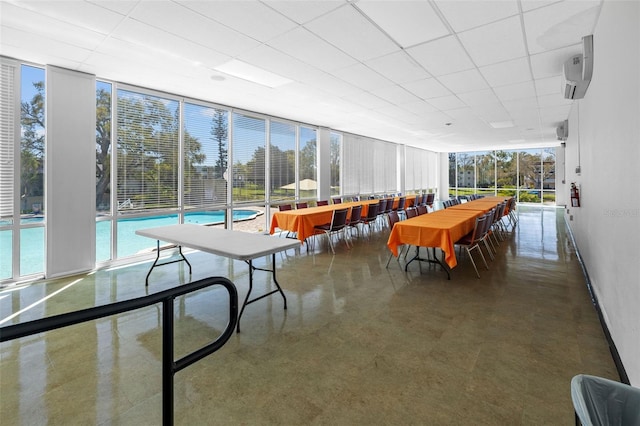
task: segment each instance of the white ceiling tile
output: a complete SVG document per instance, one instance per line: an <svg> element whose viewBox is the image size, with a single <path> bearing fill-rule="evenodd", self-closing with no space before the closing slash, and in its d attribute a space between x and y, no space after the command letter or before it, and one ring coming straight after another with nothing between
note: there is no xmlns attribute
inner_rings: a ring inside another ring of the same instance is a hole
<svg viewBox="0 0 640 426"><path fill-rule="evenodd" d="M461 93L474 91L488 88L488 86L482 75L478 71L477 69L472 69L464 71L445 75L438 77L438 80L446 87L454 93Z"/></svg>
<svg viewBox="0 0 640 426"><path fill-rule="evenodd" d="M389 106L375 109L376 112L380 113L393 118L401 119L405 117L411 116L414 114L409 113L405 110L396 106L392 105L393 106Z"/></svg>
<svg viewBox="0 0 640 426"><path fill-rule="evenodd" d="M425 101L415 101L417 102L412 102L400 105L399 106L404 109L415 114L421 115L423 114L430 113L438 111L434 106Z"/></svg>
<svg viewBox="0 0 640 426"><path fill-rule="evenodd" d="M294 80L302 80L314 74L322 74L322 71L296 59L267 45L261 45L238 57L238 59L269 71Z"/></svg>
<svg viewBox="0 0 640 426"><path fill-rule="evenodd" d="M480 71L487 81L492 87L507 85L520 82L532 80L532 78L528 62L526 58L521 58L486 66L480 68Z"/></svg>
<svg viewBox="0 0 640 426"><path fill-rule="evenodd" d="M538 105L537 104L537 98L533 97L527 98L521 98L512 100L504 101L502 103L509 113L512 114L519 111L524 111L532 109L537 109Z"/></svg>
<svg viewBox="0 0 640 426"><path fill-rule="evenodd" d="M539 79L556 76L561 76L563 71L563 64L575 54L581 53L581 45L578 44L568 47L533 55L530 57L533 76L535 79Z"/></svg>
<svg viewBox="0 0 640 426"><path fill-rule="evenodd" d="M72 24L74 28L79 28L89 29L103 34L107 34L113 30L119 23L124 18L123 14L117 13L94 4L88 2L68 1L21 1L14 4L20 7L25 13L29 11L31 21L22 23L26 26L32 26L37 25L37 19L56 18L53 20L49 21L50 28L42 28L43 32L49 29L54 29L63 23ZM15 6L7 2L2 2L3 25L5 25L5 17L16 14L14 10L7 10ZM78 38L83 38L82 32L80 33ZM30 12L33 8L38 12Z"/></svg>
<svg viewBox="0 0 640 426"><path fill-rule="evenodd" d="M17 29L3 26L1 30L0 37L2 49L2 55L11 56L36 63L47 64L52 64L73 69L91 55L91 50L81 47L71 45L46 36L45 34L38 34ZM17 52L17 54L9 55L9 50Z"/></svg>
<svg viewBox="0 0 640 426"><path fill-rule="evenodd" d="M198 12L205 16L248 36L263 42L297 27L297 24L271 8L260 2L252 1L219 1L207 2L201 1L181 0L179 3L188 8Z"/></svg>
<svg viewBox="0 0 640 426"><path fill-rule="evenodd" d="M566 105L564 106L558 106L548 107L540 110L540 116L542 121L555 121L559 122L565 120L569 115L570 110L572 105Z"/></svg>
<svg viewBox="0 0 640 426"><path fill-rule="evenodd" d="M484 1L464 1L436 0L435 3L451 26L456 32L460 32L509 17L518 14L518 6L516 0Z"/></svg>
<svg viewBox="0 0 640 426"><path fill-rule="evenodd" d="M259 45L258 41L220 24L184 7L172 2L154 1L152 2L141 2L131 14L132 18L186 39L202 44L216 51L235 56Z"/></svg>
<svg viewBox="0 0 640 426"><path fill-rule="evenodd" d="M428 99L450 95L452 93L438 81L434 78L425 79L402 84L403 87L422 99Z"/></svg>
<svg viewBox="0 0 640 426"><path fill-rule="evenodd" d="M9 3L2 3L2 30L10 28L40 36L47 39L86 49L94 50L105 38L109 25L104 25L104 30L96 31L85 26L81 26L61 21L55 17L45 16L20 7L15 6Z"/></svg>
<svg viewBox="0 0 640 426"><path fill-rule="evenodd" d="M453 36L450 36L407 49L406 52L410 55L429 72L434 76L438 76L442 75L474 68L474 66L469 57L457 40Z"/></svg>
<svg viewBox="0 0 640 426"><path fill-rule="evenodd" d="M387 101L366 91L361 91L361 92L344 97L345 100L358 104L367 109L374 109L391 106L391 104Z"/></svg>
<svg viewBox="0 0 640 426"><path fill-rule="evenodd" d="M538 96L554 94L558 95L562 95L563 91L561 87L561 76L556 76L554 77L549 77L541 79L538 79L534 81L536 89Z"/></svg>
<svg viewBox="0 0 640 426"><path fill-rule="evenodd" d="M337 77L357 87L370 91L382 87L388 86L392 84L392 82L364 65L360 63L348 67L333 71L332 74Z"/></svg>
<svg viewBox="0 0 640 426"><path fill-rule="evenodd" d="M114 40L122 40L136 45L140 48L154 52L158 52L168 58L180 58L187 59L193 63L201 63L210 68L217 66L231 59L229 55L214 51L200 44L179 37L161 30L157 28L135 20L127 20L121 24L111 38Z"/></svg>
<svg viewBox="0 0 640 426"><path fill-rule="evenodd" d="M295 1L287 0L283 1L277 0L267 0L266 5L276 10L299 24L303 24L327 13L345 4L344 1L322 0L315 0Z"/></svg>
<svg viewBox="0 0 640 426"><path fill-rule="evenodd" d="M598 17L601 0L582 0L580 1L562 1L524 13L523 16L529 52L533 54L569 46L579 42L583 36L592 34Z"/></svg>
<svg viewBox="0 0 640 426"><path fill-rule="evenodd" d="M540 8L558 2L558 0L521 0L522 10L526 12L531 10Z"/></svg>
<svg viewBox="0 0 640 426"><path fill-rule="evenodd" d="M388 86L371 90L371 93L391 103L396 105L420 101L420 98L419 98L402 87L397 85L391 85L393 86Z"/></svg>
<svg viewBox="0 0 640 426"><path fill-rule="evenodd" d="M318 88L340 97L352 95L360 92L363 90L336 77L326 73L307 77L301 81L304 83Z"/></svg>
<svg viewBox="0 0 640 426"><path fill-rule="evenodd" d="M306 24L304 26L317 35L356 59L363 61L388 54L395 51L399 50L398 46L369 21L350 5L346 5Z"/></svg>
<svg viewBox="0 0 640 426"><path fill-rule="evenodd" d="M427 0L398 1L388 2L376 0L360 0L355 6L360 9L400 45L405 48L450 34L448 30Z"/></svg>
<svg viewBox="0 0 640 426"><path fill-rule="evenodd" d="M535 87L532 81L527 81L529 82L525 82L494 88L496 95L501 101L508 101L512 100L532 97L536 97Z"/></svg>
<svg viewBox="0 0 640 426"><path fill-rule="evenodd" d="M330 71L355 64L357 61L304 28L298 28L269 41L267 44L291 56L325 71Z"/></svg>
<svg viewBox="0 0 640 426"><path fill-rule="evenodd" d="M399 51L394 53L370 60L364 63L375 71L396 83L402 83L419 80L431 77L432 76L403 51Z"/></svg>
<svg viewBox="0 0 640 426"><path fill-rule="evenodd" d="M524 57L527 53L525 47L521 24L519 16L515 16L494 23L458 34L463 45L477 66L483 66L517 58Z"/></svg>
<svg viewBox="0 0 640 426"><path fill-rule="evenodd" d="M493 104L489 105L485 105L480 107L474 107L473 110L476 115L484 120L488 123L493 123L508 122L512 120L511 116L503 106L499 104Z"/></svg>
<svg viewBox="0 0 640 426"><path fill-rule="evenodd" d="M563 94L558 93L556 94L538 96L538 106L542 108L543 107L551 107L571 105L573 101L570 99L565 99Z"/></svg>
<svg viewBox="0 0 640 426"><path fill-rule="evenodd" d="M500 102L491 89L485 89L481 90L463 93L459 93L458 96L465 104L471 107L475 107L480 106L491 104L495 104Z"/></svg>
<svg viewBox="0 0 640 426"><path fill-rule="evenodd" d="M465 107L466 106L458 97L451 95L452 96L447 96L436 98L429 99L428 102L435 107L441 111L445 111L453 109Z"/></svg>

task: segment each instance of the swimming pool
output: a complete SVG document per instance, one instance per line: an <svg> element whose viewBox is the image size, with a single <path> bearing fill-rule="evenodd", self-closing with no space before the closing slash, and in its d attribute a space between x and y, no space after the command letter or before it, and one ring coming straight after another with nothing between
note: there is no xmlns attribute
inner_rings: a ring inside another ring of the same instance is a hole
<svg viewBox="0 0 640 426"><path fill-rule="evenodd" d="M135 235L136 230L178 223L178 214L139 218L123 218L117 220L117 248L118 258L127 257L155 248L156 242L148 238ZM44 227L21 229L21 239L20 270L22 275L36 274L44 271ZM96 221L96 262L103 262L111 259L111 232L112 222L108 220ZM11 256L4 254L11 253L11 239L12 231L3 229L0 233L0 250L3 254L0 259L0 279L11 278ZM216 211L185 213L183 222L188 223L207 225L220 224L224 223L225 210ZM263 212L255 210L233 209L233 221L236 222L254 219ZM39 223L43 222L43 217L21 218L22 223Z"/></svg>

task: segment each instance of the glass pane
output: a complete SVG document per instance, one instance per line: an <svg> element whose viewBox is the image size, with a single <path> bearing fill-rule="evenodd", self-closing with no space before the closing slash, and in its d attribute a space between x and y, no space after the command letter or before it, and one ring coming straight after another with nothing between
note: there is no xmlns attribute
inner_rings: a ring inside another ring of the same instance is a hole
<svg viewBox="0 0 640 426"><path fill-rule="evenodd" d="M266 129L265 120L251 117L235 113L233 121L233 200L236 202L265 200L265 163Z"/></svg>
<svg viewBox="0 0 640 426"><path fill-rule="evenodd" d="M2 230L0 233L0 252L3 254L0 257L0 280L12 278L13 274L12 265L13 259L12 244L12 240L13 232L10 230Z"/></svg>
<svg viewBox="0 0 640 426"><path fill-rule="evenodd" d="M35 228L29 228L21 229L20 234L20 276L35 274L44 272L44 227L37 227Z"/></svg>
<svg viewBox="0 0 640 426"><path fill-rule="evenodd" d="M477 173L476 187L479 189L481 188L494 190L495 186L495 157L493 151L482 153L477 153L476 157ZM486 190L481 192L486 193Z"/></svg>
<svg viewBox="0 0 640 426"><path fill-rule="evenodd" d="M332 196L341 194L340 169L341 165L341 157L342 135L332 132L330 138L330 157L331 179L331 194Z"/></svg>
<svg viewBox="0 0 640 426"><path fill-rule="evenodd" d="M227 204L227 195L228 133L228 111L186 103L184 103L184 201L186 209Z"/></svg>
<svg viewBox="0 0 640 426"><path fill-rule="evenodd" d="M300 148L299 165L299 181L300 187L299 196L301 199L308 198L315 198L317 195L317 154L316 131L317 130L305 127L300 127L300 139L299 144Z"/></svg>
<svg viewBox="0 0 640 426"><path fill-rule="evenodd" d="M556 157L555 148L547 148L543 150L543 179L542 183L545 190L555 189L555 183Z"/></svg>
<svg viewBox="0 0 640 426"><path fill-rule="evenodd" d="M495 155L496 157L496 166L497 176L496 185L498 189L498 195L503 196L503 195L514 196L516 193L515 189L517 180L517 155L516 151L496 151Z"/></svg>
<svg viewBox="0 0 640 426"><path fill-rule="evenodd" d="M296 126L292 124L272 121L270 127L270 197L271 201L291 200L295 199L295 154L296 132Z"/></svg>
<svg viewBox="0 0 640 426"><path fill-rule="evenodd" d="M153 209L178 208L178 129L178 102L153 96L118 89L117 109L118 143L118 175L118 207L119 213Z"/></svg>
<svg viewBox="0 0 640 426"><path fill-rule="evenodd" d="M458 189L463 188L475 188L475 155L472 153L457 153L457 185ZM467 193L461 194L459 190L458 193L460 195L464 195Z"/></svg>
<svg viewBox="0 0 640 426"><path fill-rule="evenodd" d="M96 210L98 215L104 215L111 214L111 187L110 189L111 171L111 102L112 84L97 81L96 84Z"/></svg>
<svg viewBox="0 0 640 426"><path fill-rule="evenodd" d="M96 261L101 262L111 260L111 230L112 228L110 220L105 220L101 221L96 221Z"/></svg>
<svg viewBox="0 0 640 426"><path fill-rule="evenodd" d="M541 163L541 149L534 150L520 151L518 154L518 182L519 188L518 201L521 202L541 203L542 176Z"/></svg>
<svg viewBox="0 0 640 426"><path fill-rule="evenodd" d="M456 170L456 153L449 153L449 188L453 188L454 190L454 196L455 194L455 188L457 187ZM451 196L451 192L450 190L450 194Z"/></svg>
<svg viewBox="0 0 640 426"><path fill-rule="evenodd" d="M43 201L44 191L44 155L45 133L44 121L45 91L45 74L44 69L23 65L21 69L21 131L22 135L21 146L20 196L21 202L20 210L22 214L31 215L44 215L44 205ZM41 265L36 272L42 272Z"/></svg>
<svg viewBox="0 0 640 426"><path fill-rule="evenodd" d="M134 255L143 252L149 252L156 247L156 241L150 238L136 235L135 231L142 229L168 225L173 225L178 223L178 215L161 215L150 217L123 219L119 219L117 223L117 254L119 258Z"/></svg>

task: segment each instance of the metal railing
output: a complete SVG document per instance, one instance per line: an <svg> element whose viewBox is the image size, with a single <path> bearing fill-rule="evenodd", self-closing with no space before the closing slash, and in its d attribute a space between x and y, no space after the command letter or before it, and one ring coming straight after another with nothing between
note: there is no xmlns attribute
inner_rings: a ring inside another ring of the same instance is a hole
<svg viewBox="0 0 640 426"><path fill-rule="evenodd" d="M231 281L223 277L211 277L153 294L133 299L95 307L13 325L0 328L0 342L8 341L19 338L126 312L160 303L162 304L162 399L163 425L173 425L174 374L221 348L233 334L238 320L238 296L236 287ZM214 285L221 285L229 292L229 321L224 331L216 340L189 354L180 359L174 361L174 298Z"/></svg>

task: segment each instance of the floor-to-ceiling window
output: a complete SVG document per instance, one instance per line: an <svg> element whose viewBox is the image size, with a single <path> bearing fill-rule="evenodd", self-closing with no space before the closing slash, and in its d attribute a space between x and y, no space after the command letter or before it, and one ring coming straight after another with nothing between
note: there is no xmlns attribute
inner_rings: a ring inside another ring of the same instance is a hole
<svg viewBox="0 0 640 426"><path fill-rule="evenodd" d="M539 149L453 153L449 153L449 190L450 196L463 196L471 194L516 196L518 202L555 204L555 148Z"/></svg>
<svg viewBox="0 0 640 426"><path fill-rule="evenodd" d="M316 129L300 126L299 129L299 158L298 162L299 166L299 198L302 200L309 199L313 199L317 197L317 140Z"/></svg>
<svg viewBox="0 0 640 426"><path fill-rule="evenodd" d="M330 192L332 196L341 194L341 169L342 147L342 135L335 132L331 132L330 137L330 151L331 185Z"/></svg>
<svg viewBox="0 0 640 426"><path fill-rule="evenodd" d="M17 279L44 273L44 261L46 212L44 203L45 137L45 70L41 68L3 60L2 65L2 78L0 86L1 100L0 126L1 130L0 148L2 159L0 178L0 249L2 253L0 264L0 280ZM19 135L15 133L19 116Z"/></svg>
<svg viewBox="0 0 640 426"><path fill-rule="evenodd" d="M278 203L288 201L290 204L295 199L296 179L296 127L293 123L281 122L272 120L270 124L269 142L270 176L270 203Z"/></svg>
<svg viewBox="0 0 640 426"><path fill-rule="evenodd" d="M112 259L112 244L111 233L113 216L111 198L112 124L112 84L106 82L96 81L96 215L96 262L105 262Z"/></svg>

